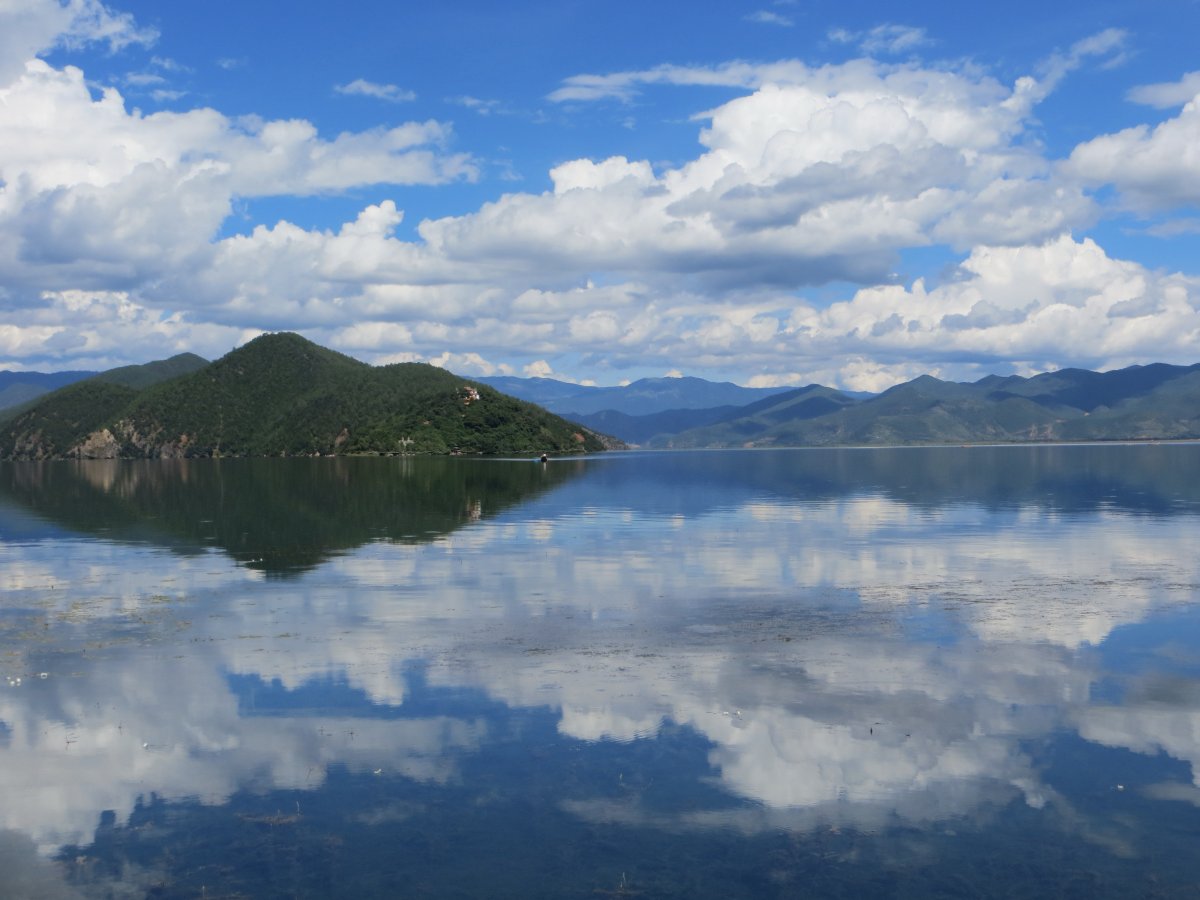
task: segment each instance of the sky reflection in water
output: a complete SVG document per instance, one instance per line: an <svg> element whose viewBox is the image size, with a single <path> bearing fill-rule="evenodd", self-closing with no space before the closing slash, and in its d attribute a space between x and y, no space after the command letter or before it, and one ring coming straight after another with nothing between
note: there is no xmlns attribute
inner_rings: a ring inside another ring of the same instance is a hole
<svg viewBox="0 0 1200 900"><path fill-rule="evenodd" d="M807 891L958 894L1142 890L1189 891L1200 879L1190 854L1200 821L1193 770L1200 760L1199 445L635 455L580 461L346 460L6 466L0 476L0 870L40 885L41 896L101 896L115 885L135 893L384 896L402 883L429 894L765 896Z"/></svg>

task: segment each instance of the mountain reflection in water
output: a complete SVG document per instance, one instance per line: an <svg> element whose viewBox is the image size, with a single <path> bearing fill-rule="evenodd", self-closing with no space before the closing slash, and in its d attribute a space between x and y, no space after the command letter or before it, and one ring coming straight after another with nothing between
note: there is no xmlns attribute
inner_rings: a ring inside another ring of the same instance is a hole
<svg viewBox="0 0 1200 900"><path fill-rule="evenodd" d="M44 896L254 896L531 895L760 896L880 894L1189 893L1199 881L1200 794L1191 774L1200 760L1199 445L624 454L563 462L416 459L67 464L0 467L0 793L0 884L45 883Z"/></svg>

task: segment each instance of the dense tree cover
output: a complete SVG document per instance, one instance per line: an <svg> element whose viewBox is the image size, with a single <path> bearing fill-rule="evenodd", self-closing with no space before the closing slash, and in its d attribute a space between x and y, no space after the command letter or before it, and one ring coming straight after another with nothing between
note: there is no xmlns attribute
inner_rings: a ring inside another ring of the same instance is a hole
<svg viewBox="0 0 1200 900"><path fill-rule="evenodd" d="M130 457L187 456L288 456L369 453L563 453L604 449L597 435L542 410L429 365L408 363L375 368L291 334L264 335L198 370L131 392L92 416L75 419L75 431L63 426L52 450L40 447L40 456L99 455ZM45 420L59 418L60 392L45 399L4 435L3 454L28 459L30 442ZM113 438L108 444L80 449L85 439L107 428Z"/></svg>
<svg viewBox="0 0 1200 900"><path fill-rule="evenodd" d="M86 381L103 382L140 390L166 380L191 372L208 365L208 361L196 354L184 353L165 359L141 365L124 366L98 373L78 371L54 373L1 373L0 389L0 424L14 419L32 408L55 389Z"/></svg>
<svg viewBox="0 0 1200 900"><path fill-rule="evenodd" d="M41 402L19 414L8 423L3 432L3 457L36 459L60 457L66 454L101 423L115 415L137 397L137 391L127 386L89 379L69 385L52 393L52 402Z"/></svg>
<svg viewBox="0 0 1200 900"><path fill-rule="evenodd" d="M210 364L204 358L192 353L182 353L164 360L160 360L140 365L133 365L116 368L99 373L93 377L97 380L123 385L137 389L143 389L178 376L193 372Z"/></svg>

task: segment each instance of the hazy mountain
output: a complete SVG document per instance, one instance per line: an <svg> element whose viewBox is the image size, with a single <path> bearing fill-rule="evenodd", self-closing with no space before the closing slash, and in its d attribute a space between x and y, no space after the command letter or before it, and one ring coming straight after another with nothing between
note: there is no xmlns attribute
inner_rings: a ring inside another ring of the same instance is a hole
<svg viewBox="0 0 1200 900"><path fill-rule="evenodd" d="M923 376L857 403L835 391L798 398L793 412L785 405L747 408L718 422L653 440L657 447L691 447L863 445L1078 440L1128 440L1200 438L1200 365L1186 367L1155 364L1101 373L1072 369L1028 378L989 376L973 383L956 383ZM820 403L840 404L821 411Z"/></svg>
<svg viewBox="0 0 1200 900"><path fill-rule="evenodd" d="M947 382L927 375L864 398L818 385L795 389L751 389L693 378L645 379L623 388L586 388L550 379L489 378L482 385L420 363L373 367L288 334L262 336L212 364L187 354L143 366L125 367L69 384L9 418L0 434L0 453L3 457L281 455L413 452L559 453L605 446L604 433L638 444L667 448L861 445L1200 438L1200 368L1155 364L1105 372L1069 369L1028 378L989 376L972 383ZM547 405L583 407L566 413L578 426L491 388L489 384L537 397ZM681 405L748 396L753 402Z"/></svg>
<svg viewBox="0 0 1200 900"><path fill-rule="evenodd" d="M678 409L638 416L628 414L611 409L582 415L572 415L572 420L600 432L632 444L645 445L657 436L667 435L702 427L721 420L725 416L739 414L743 407L735 406L724 406L707 409Z"/></svg>
<svg viewBox="0 0 1200 900"><path fill-rule="evenodd" d="M6 410L29 402L46 393L74 382L96 375L98 373L87 371L68 371L51 373L33 372L17 372L4 370L0 372L0 410Z"/></svg>
<svg viewBox="0 0 1200 900"><path fill-rule="evenodd" d="M208 364L207 360L193 353L184 353L165 359L141 365L124 366L102 372L74 371L55 373L22 373L0 372L0 386L8 385L0 394L0 422L12 419L54 390L85 381L97 381L138 390L183 374L194 371ZM79 396L85 405L89 400L83 398L97 398L98 402L105 403L110 393L101 388L83 389Z"/></svg>
<svg viewBox="0 0 1200 900"><path fill-rule="evenodd" d="M59 389L7 423L0 435L0 455L10 458L85 457L286 456L363 453L412 452L558 453L603 449L603 439L544 410L429 365L412 363L374 367L317 345L295 334L264 335L198 370L141 388L131 386L170 368L166 361L119 374L114 381L97 377Z"/></svg>
<svg viewBox="0 0 1200 900"><path fill-rule="evenodd" d="M857 401L845 394L819 385L810 385L803 388L785 390L744 406L724 406L707 409L679 409L639 416L632 416L610 410L573 418L582 424L625 441L640 444L653 443L655 438L707 427L711 433L727 432L730 445L739 444L783 421L807 419L830 413Z"/></svg>
<svg viewBox="0 0 1200 900"><path fill-rule="evenodd" d="M621 387L594 387L577 385L545 378L519 378L506 376L475 379L513 396L536 403L556 413L575 418L612 410L630 416L640 416L677 410L704 409L725 406L743 406L769 396L791 390L787 388L746 388L727 382L714 382L692 377L668 378L644 378Z"/></svg>

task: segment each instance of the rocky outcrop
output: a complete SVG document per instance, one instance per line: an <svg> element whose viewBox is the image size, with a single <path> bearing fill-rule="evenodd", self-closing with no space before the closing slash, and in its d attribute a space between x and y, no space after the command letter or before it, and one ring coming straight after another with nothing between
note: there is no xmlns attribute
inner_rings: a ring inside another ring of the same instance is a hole
<svg viewBox="0 0 1200 900"><path fill-rule="evenodd" d="M105 428L88 435L85 440L68 451L67 456L79 459L114 459L120 457L121 445L109 429Z"/></svg>
<svg viewBox="0 0 1200 900"><path fill-rule="evenodd" d="M15 441L11 458L15 459L38 460L50 458L52 454L45 444L42 431L39 429L19 435Z"/></svg>

